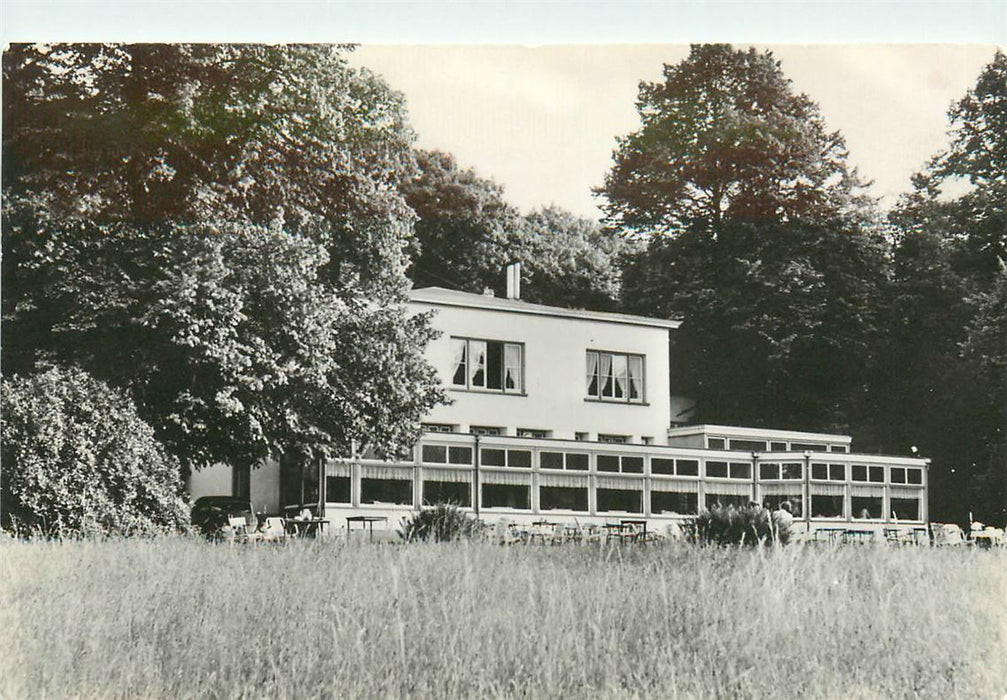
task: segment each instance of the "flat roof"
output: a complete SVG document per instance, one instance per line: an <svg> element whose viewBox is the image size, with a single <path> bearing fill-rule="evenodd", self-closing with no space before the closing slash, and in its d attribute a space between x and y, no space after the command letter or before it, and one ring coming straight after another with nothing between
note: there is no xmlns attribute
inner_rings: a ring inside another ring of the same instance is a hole
<svg viewBox="0 0 1007 700"><path fill-rule="evenodd" d="M852 443L852 437L847 435L775 429L770 429L736 426L728 426L712 424L699 424L668 429L668 437L675 437L699 434L741 438L753 438L802 440L848 444Z"/></svg>
<svg viewBox="0 0 1007 700"><path fill-rule="evenodd" d="M470 293L438 287L426 287L410 290L409 297L412 302L446 306L450 306L547 316L670 329L678 328L681 322L677 320L662 319L618 313L565 308L531 303L519 300Z"/></svg>

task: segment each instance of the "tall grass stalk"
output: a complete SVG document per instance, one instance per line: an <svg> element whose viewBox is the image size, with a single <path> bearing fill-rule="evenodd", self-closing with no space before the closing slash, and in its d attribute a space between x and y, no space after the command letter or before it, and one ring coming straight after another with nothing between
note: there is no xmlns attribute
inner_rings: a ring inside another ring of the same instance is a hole
<svg viewBox="0 0 1007 700"><path fill-rule="evenodd" d="M279 547L214 545L192 540L0 544L0 697L52 697L477 697L516 696L581 698L587 696L714 697L1004 697L1007 686L1007 559L995 552L859 547L738 550L667 545L655 547L502 547L484 543L385 545L302 541Z"/></svg>

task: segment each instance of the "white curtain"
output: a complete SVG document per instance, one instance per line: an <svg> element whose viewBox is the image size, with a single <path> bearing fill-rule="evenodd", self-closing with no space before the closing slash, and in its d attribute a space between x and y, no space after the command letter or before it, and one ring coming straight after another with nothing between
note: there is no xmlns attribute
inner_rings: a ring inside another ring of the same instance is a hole
<svg viewBox="0 0 1007 700"><path fill-rule="evenodd" d="M644 483L642 479L630 479L617 477L601 476L597 476L597 488L618 489L636 491L642 491Z"/></svg>
<svg viewBox="0 0 1007 700"><path fill-rule="evenodd" d="M852 497L881 497L884 493L884 486L880 485L872 486L857 485L852 487L851 494Z"/></svg>
<svg viewBox="0 0 1007 700"><path fill-rule="evenodd" d="M612 376L612 355L604 353L600 355L600 368L601 390L601 395L607 397L612 397L614 394L614 385Z"/></svg>
<svg viewBox="0 0 1007 700"><path fill-rule="evenodd" d="M483 341L469 341L470 354L469 361L469 385L473 387L486 387L486 343Z"/></svg>
<svg viewBox="0 0 1007 700"><path fill-rule="evenodd" d="M382 479L411 480L414 472L414 467L401 467L377 465L362 465L361 470L361 477L369 479Z"/></svg>
<svg viewBox="0 0 1007 700"><path fill-rule="evenodd" d="M630 400L638 400L643 398L643 361L641 357L630 357L628 366L630 383L629 396Z"/></svg>
<svg viewBox="0 0 1007 700"><path fill-rule="evenodd" d="M845 486L842 484L824 484L814 483L810 486L812 495L837 496L842 496L845 492Z"/></svg>
<svg viewBox="0 0 1007 700"><path fill-rule="evenodd" d="M580 488L588 488L588 480L585 476L581 476L553 474L540 474L539 481L539 486Z"/></svg>
<svg viewBox="0 0 1007 700"><path fill-rule="evenodd" d="M452 342L453 360L452 383L456 385L465 386L466 382L466 351L467 341L463 339L452 338Z"/></svg>
<svg viewBox="0 0 1007 700"><path fill-rule="evenodd" d="M587 352L587 394L590 396L600 396L600 386L597 375L598 369L598 354L594 352Z"/></svg>
<svg viewBox="0 0 1007 700"><path fill-rule="evenodd" d="M521 371L521 346L514 344L505 344L505 380L504 389L522 392Z"/></svg>
<svg viewBox="0 0 1007 700"><path fill-rule="evenodd" d="M521 473L502 471L482 471L481 469L479 478L482 483L513 485L530 485L530 474L526 472Z"/></svg>
<svg viewBox="0 0 1007 700"><path fill-rule="evenodd" d="M339 477L349 477L351 474L351 465L348 463L330 461L325 464L325 472L326 476Z"/></svg>
<svg viewBox="0 0 1007 700"><path fill-rule="evenodd" d="M458 470L438 469L424 468L423 475L424 481L428 481L458 483L472 483L473 470Z"/></svg>
<svg viewBox="0 0 1007 700"><path fill-rule="evenodd" d="M698 493L699 485L699 481L684 481L659 479L655 478L651 480L651 491L683 493Z"/></svg>
<svg viewBox="0 0 1007 700"><path fill-rule="evenodd" d="M616 355L612 357L613 367L613 373L615 380L615 398L627 398L629 391L629 382L627 361L627 357L623 355Z"/></svg>
<svg viewBox="0 0 1007 700"><path fill-rule="evenodd" d="M804 494L801 484L790 484L760 484L760 490L763 495L784 496L800 497Z"/></svg>
<svg viewBox="0 0 1007 700"><path fill-rule="evenodd" d="M752 490L750 482L736 483L715 483L711 482L707 484L707 493L721 495L746 495L751 497Z"/></svg>

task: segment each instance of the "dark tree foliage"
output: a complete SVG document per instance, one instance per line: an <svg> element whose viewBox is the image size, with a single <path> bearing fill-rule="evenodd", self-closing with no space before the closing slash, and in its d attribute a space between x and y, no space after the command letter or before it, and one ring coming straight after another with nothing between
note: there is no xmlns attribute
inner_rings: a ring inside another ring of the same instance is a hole
<svg viewBox="0 0 1007 700"><path fill-rule="evenodd" d="M676 66L665 66L663 83L640 85L640 129L619 141L614 163L602 191L609 223L627 236L646 239L646 249L630 258L623 271L623 300L628 311L681 318L674 348L675 394L692 394L698 401L697 420L812 429L851 429L870 404L886 278L884 245L864 227L874 214L855 173L847 167L843 138L826 128L816 105L804 94L795 94L771 52L737 51L726 45L693 46L688 58Z"/></svg>
<svg viewBox="0 0 1007 700"><path fill-rule="evenodd" d="M925 171L914 178L914 187L890 216L896 231L891 387L893 424L901 442L918 445L921 452L933 458L931 476L933 517L965 521L970 511L975 517L1002 523L1007 519L1007 385L1004 375L1007 319L1003 305L1003 270L1007 262L1007 56L998 51L970 91L949 110L951 140L949 148L935 157ZM963 191L958 197L947 192Z"/></svg>
<svg viewBox="0 0 1007 700"><path fill-rule="evenodd" d="M619 263L635 246L589 220L576 216L556 207L547 207L533 212L525 217L524 236L518 259L522 262L522 299L550 305L612 311L617 307L620 294L620 274Z"/></svg>
<svg viewBox="0 0 1007 700"><path fill-rule="evenodd" d="M141 227L170 221L184 223L216 219L276 227L324 242L330 255L333 279L352 285L360 277L380 280L375 289L400 285L411 216L395 185L414 167L402 98L370 73L349 69L339 47L283 45L157 44L117 45L76 44L47 46L13 45L4 55L4 198L28 201L55 217L81 216L94 223L127 222Z"/></svg>
<svg viewBox="0 0 1007 700"><path fill-rule="evenodd" d="M139 418L129 398L80 370L51 367L29 378L4 379L3 384L2 486L1 491L3 527L55 536L157 534L186 528L187 510L182 500L178 464L156 440L152 428Z"/></svg>
<svg viewBox="0 0 1007 700"><path fill-rule="evenodd" d="M421 356L431 332L426 317L409 318L405 309L407 246L414 216L396 187L415 166L401 98L370 73L349 69L339 47L236 45L15 45L4 55L3 186L3 359L5 376L30 373L39 361L75 363L111 385L128 389L141 416L188 469L219 461L246 464L283 450L325 456L356 441L383 453L413 440L421 417L440 396L434 375Z"/></svg>
<svg viewBox="0 0 1007 700"><path fill-rule="evenodd" d="M415 225L415 250L409 274L416 287L437 286L477 293L489 288L502 293L506 266L520 255L523 221L518 210L506 202L501 185L477 175L472 169L460 169L451 155L435 151L418 151L416 157L419 168L417 175L403 182L401 187L406 199L418 218Z"/></svg>
<svg viewBox="0 0 1007 700"><path fill-rule="evenodd" d="M647 252L631 261L624 270L624 303L631 312L683 318L673 364L684 368L674 373L687 383L672 387L675 394L693 394L700 402L698 419L739 424L814 429L848 429L857 410L871 401L871 366L879 337L877 300L884 292L884 243L855 230L812 224L722 221L715 239L705 228L651 241Z"/></svg>
<svg viewBox="0 0 1007 700"><path fill-rule="evenodd" d="M451 155L434 151L418 151L419 173L401 186L418 219L415 225L415 250L409 274L417 287L438 286L476 293L489 289L502 296L506 289L505 266L514 261L522 263L522 298L533 302L561 306L598 309L614 308L619 292L618 259L629 246L622 239L600 229L598 225L552 206L523 216L505 200L502 186L468 169L460 169Z"/></svg>
<svg viewBox="0 0 1007 700"><path fill-rule="evenodd" d="M693 45L689 56L678 65L664 65L664 82L640 84L637 108L642 123L638 130L618 140L613 166L601 190L609 222L624 232L640 234L679 233L693 221L719 222L722 218L772 221L811 220L863 214L862 184L847 167L845 142L839 132L828 132L816 104L803 94L795 94L771 52L734 50L730 45Z"/></svg>

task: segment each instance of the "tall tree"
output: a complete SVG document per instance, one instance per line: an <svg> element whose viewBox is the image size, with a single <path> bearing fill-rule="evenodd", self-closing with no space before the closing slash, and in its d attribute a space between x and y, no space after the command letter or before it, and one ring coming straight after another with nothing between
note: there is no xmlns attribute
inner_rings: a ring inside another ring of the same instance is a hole
<svg viewBox="0 0 1007 700"><path fill-rule="evenodd" d="M1007 391L1002 371L1007 352L1003 344L1002 271L1007 261L1007 57L998 51L966 95L949 109L950 143L913 181L913 190L900 201L890 218L898 234L895 250L895 313L892 320L893 354L898 366L891 373L891 392L901 410L893 414L900 434L934 459L931 477L935 517L964 520L968 513L1002 522L1007 518Z"/></svg>
<svg viewBox="0 0 1007 700"><path fill-rule="evenodd" d="M413 171L412 139L401 97L372 74L347 67L343 48L330 46L181 44L15 46L4 54L4 194L10 201L27 199L54 217L83 216L94 223L125 222L140 226L170 221L186 223L216 219L275 227L324 242L331 257L332 279L353 286L359 278L379 280L372 292L401 287L412 216L395 185Z"/></svg>
<svg viewBox="0 0 1007 700"><path fill-rule="evenodd" d="M245 464L276 450L297 449L320 456L345 447L353 440L372 442L379 452L408 441L424 411L439 397L434 376L421 358L430 331L425 317L409 318L405 310L407 249L413 215L396 186L415 167L401 98L373 75L348 68L340 47L212 45L58 45L13 47L4 55L4 374L28 373L38 360L73 362L114 386L129 388L141 415L188 467L222 460Z"/></svg>
<svg viewBox="0 0 1007 700"><path fill-rule="evenodd" d="M416 175L402 182L402 191L418 219L415 225L415 248L410 275L416 287L439 286L477 293L489 288L500 291L506 265L520 255L523 221L518 210L505 201L502 187L494 181L481 177L473 169L460 169L452 155L436 151L418 151L416 155L419 168Z"/></svg>
<svg viewBox="0 0 1007 700"><path fill-rule="evenodd" d="M848 168L842 135L827 129L817 107L806 95L795 93L772 54L722 45L693 46L688 57L676 66L665 65L663 83L641 83L637 105L641 128L620 140L603 189L608 224L630 237L646 239L646 248L631 258L623 271L623 298L630 311L682 318L676 348L676 393L693 393L698 400L698 419L820 429L850 429L869 397L885 270L884 246L862 226L875 215L854 170Z"/></svg>
<svg viewBox="0 0 1007 700"><path fill-rule="evenodd" d="M619 139L612 167L601 190L609 222L625 232L674 234L696 220L718 223L722 218L781 221L832 218L841 214L862 214L863 196L858 178L847 167L845 141L839 133L828 131L816 105L805 94L795 93L771 52L734 50L730 45L692 45L689 56L677 65L664 64L664 82L641 82L636 106L642 122L639 130Z"/></svg>
<svg viewBox="0 0 1007 700"><path fill-rule="evenodd" d="M525 217L524 235L518 258L522 263L522 275L526 282L522 289L522 297L530 301L552 305L600 310L616 309L620 296L620 260L635 248L634 244L602 228L595 222L576 216L557 207L549 206L532 212Z"/></svg>

